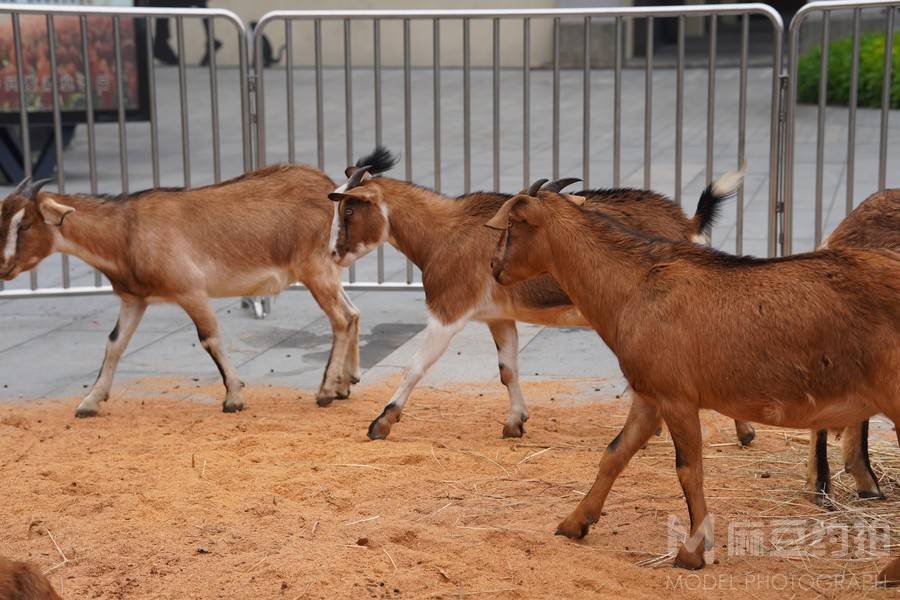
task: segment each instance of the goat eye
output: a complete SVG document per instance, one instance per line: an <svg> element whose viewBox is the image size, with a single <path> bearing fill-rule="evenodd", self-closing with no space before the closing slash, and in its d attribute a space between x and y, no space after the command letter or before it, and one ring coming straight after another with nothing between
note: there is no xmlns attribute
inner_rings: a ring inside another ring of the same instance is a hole
<svg viewBox="0 0 900 600"><path fill-rule="evenodd" d="M21 231L26 231L30 229L31 228L31 224L26 224L22 223L24 224L20 224L19 229Z"/></svg>
<svg viewBox="0 0 900 600"><path fill-rule="evenodd" d="M351 208L346 208L345 211L344 210L346 216L351 216L353 213L353 209Z"/></svg>

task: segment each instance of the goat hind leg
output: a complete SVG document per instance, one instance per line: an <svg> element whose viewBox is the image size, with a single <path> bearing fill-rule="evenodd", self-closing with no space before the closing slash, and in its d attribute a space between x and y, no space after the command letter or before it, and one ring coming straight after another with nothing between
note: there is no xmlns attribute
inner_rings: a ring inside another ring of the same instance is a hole
<svg viewBox="0 0 900 600"><path fill-rule="evenodd" d="M76 409L76 417L88 417L97 415L100 402L107 400L118 364L146 310L147 305L143 300L122 299L118 319L115 327L109 335L104 359L98 377L87 396L83 398Z"/></svg>
<svg viewBox="0 0 900 600"><path fill-rule="evenodd" d="M216 315L206 296L193 295L176 298L177 302L185 311L195 324L199 340L202 346L212 358L222 377L226 390L226 395L223 405L223 412L229 413L241 411L244 407L242 392L243 385L225 353Z"/></svg>
<svg viewBox="0 0 900 600"><path fill-rule="evenodd" d="M713 531L712 520L708 515L703 489L702 436L699 413L694 406L665 406L663 416L675 446L676 471L688 506L691 526L690 536L680 547L674 563L676 567L688 569L699 569L705 566L704 551L713 547Z"/></svg>
<svg viewBox="0 0 900 600"><path fill-rule="evenodd" d="M831 489L831 479L827 451L827 442L828 430L810 430L809 450L807 464L807 477L806 486L809 499L816 505L829 510L834 510L834 506L830 499Z"/></svg>
<svg viewBox="0 0 900 600"><path fill-rule="evenodd" d="M496 345L498 353L498 365L501 381L507 388L510 401L510 411L502 432L502 438L521 438L524 434L524 424L528 419L528 414L524 399L519 382L518 357L518 335L515 321L510 320L490 321L488 325Z"/></svg>
<svg viewBox="0 0 900 600"><path fill-rule="evenodd" d="M866 499L885 499L881 491L869 460L868 443L869 421L867 420L856 426L845 428L842 439L842 452L845 469L854 478L859 497Z"/></svg>
<svg viewBox="0 0 900 600"><path fill-rule="evenodd" d="M401 383L382 412L370 425L368 431L368 437L373 440L384 439L389 435L392 425L400 420L403 408L412 391L427 371L446 350L451 340L464 326L468 321L467 316L449 324L442 323L436 317L429 315L423 343L416 353L410 366L404 374Z"/></svg>
<svg viewBox="0 0 900 600"><path fill-rule="evenodd" d="M360 331L360 315L359 311L342 288L341 292L344 300L352 316L351 321L350 335L345 363L345 371L351 383L356 384L361 380L359 339Z"/></svg>
<svg viewBox="0 0 900 600"><path fill-rule="evenodd" d="M591 525L597 522L608 494L615 480L627 465L630 459L658 429L660 421L659 407L635 393L630 411L622 429L608 446L601 459L596 479L592 487L573 512L557 527L556 534L579 540L586 535Z"/></svg>

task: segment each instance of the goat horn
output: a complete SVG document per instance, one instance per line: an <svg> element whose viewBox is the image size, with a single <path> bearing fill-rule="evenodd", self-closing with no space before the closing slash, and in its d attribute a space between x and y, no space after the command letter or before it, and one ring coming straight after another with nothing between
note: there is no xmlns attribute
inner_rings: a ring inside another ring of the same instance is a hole
<svg viewBox="0 0 900 600"><path fill-rule="evenodd" d="M351 189L360 185L362 181L362 177L366 174L371 167L370 165L367 165L356 168L348 180L346 184L345 190Z"/></svg>
<svg viewBox="0 0 900 600"><path fill-rule="evenodd" d="M578 178L565 178L561 179L555 180L544 185L541 189L545 191L549 191L559 193L563 189L575 183L582 181L582 179Z"/></svg>
<svg viewBox="0 0 900 600"><path fill-rule="evenodd" d="M30 175L20 182L13 192L13 195L18 195L23 194L23 191L30 185L32 181L32 177Z"/></svg>
<svg viewBox="0 0 900 600"><path fill-rule="evenodd" d="M548 182L549 179L543 178L535 181L531 184L527 190L526 194L530 196L535 196L544 184Z"/></svg>
<svg viewBox="0 0 900 600"><path fill-rule="evenodd" d="M28 186L20 193L25 197L32 200L36 199L36 195L40 190L40 189L54 180L51 178L47 178L36 181L30 182Z"/></svg>

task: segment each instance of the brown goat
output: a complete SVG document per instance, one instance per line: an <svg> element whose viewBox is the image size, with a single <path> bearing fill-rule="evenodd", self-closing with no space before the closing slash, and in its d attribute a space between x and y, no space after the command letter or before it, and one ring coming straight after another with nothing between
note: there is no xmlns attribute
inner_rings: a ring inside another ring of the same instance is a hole
<svg viewBox="0 0 900 600"><path fill-rule="evenodd" d="M358 312L342 290L339 268L328 254L328 231L333 209L326 195L335 185L324 173L308 166L288 165L265 168L219 184L189 189L155 189L115 198L38 192L45 182L24 182L0 204L0 279L9 280L34 267L54 251L74 255L104 273L121 301L119 318L109 338L98 380L76 409L76 417L93 416L108 397L116 367L149 303L178 303L193 320L201 342L220 371L227 391L223 409L226 413L243 409L242 384L226 355L210 298L277 294L292 282L303 282L330 320L334 336L331 354L316 401L323 405L349 395L351 383L358 381Z"/></svg>
<svg viewBox="0 0 900 600"><path fill-rule="evenodd" d="M704 549L713 542L703 490L701 408L715 410L733 418L785 427L842 428L855 425L881 411L897 425L900 419L900 255L885 250L829 249L777 259L736 257L692 244L650 238L596 212L583 210L559 194L539 191L538 198L520 195L508 200L487 225L508 232L505 254L492 268L496 281L508 286L549 272L618 358L635 396L625 426L605 450L595 483L576 509L558 526L558 534L580 539L598 519L611 486L632 456L664 420L674 441L676 469L687 503L691 521L691 537L679 549L675 565L687 568L704 567Z"/></svg>
<svg viewBox="0 0 900 600"><path fill-rule="evenodd" d="M589 325L550 276L505 289L494 282L485 256L497 245L496 235L479 226L510 197L504 194L477 192L452 199L412 183L371 175L389 170L397 161L385 148L378 148L370 155L359 160L356 167L348 168L349 181L329 196L335 201L335 222L332 227L333 257L345 267L387 240L421 269L428 311L425 340L384 411L371 424L367 433L371 439L384 439L401 416L404 405L417 383L446 349L452 339L471 319L487 323L497 347L501 382L508 388L510 412L503 429L503 437L522 437L528 415L520 385L517 362L518 344L516 321L566 327ZM654 192L628 189L586 191L589 208L615 217L640 230L673 239L701 241L711 225L720 203L741 181L732 177L717 187L712 185L704 192L694 219L688 219L674 202ZM750 424L738 423L738 437L747 445L755 434ZM557 189L567 181L553 184Z"/></svg>
<svg viewBox="0 0 900 600"><path fill-rule="evenodd" d="M877 192L868 197L841 222L821 246L829 248L881 248L900 252L900 189L890 189ZM842 451L845 469L854 478L859 496L863 498L884 498L869 461L868 446L868 420L859 425L847 428L842 435ZM833 507L828 497L831 490L830 474L827 456L827 429L810 434L810 455L807 467L807 487L816 503L829 508Z"/></svg>
<svg viewBox="0 0 900 600"><path fill-rule="evenodd" d="M14 561L0 557L0 600L61 600L48 579L33 565L24 562Z"/></svg>

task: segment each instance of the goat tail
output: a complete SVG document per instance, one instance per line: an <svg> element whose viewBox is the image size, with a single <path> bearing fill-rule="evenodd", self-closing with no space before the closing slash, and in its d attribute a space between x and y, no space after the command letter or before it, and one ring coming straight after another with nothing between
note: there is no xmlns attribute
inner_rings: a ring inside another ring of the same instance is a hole
<svg viewBox="0 0 900 600"><path fill-rule="evenodd" d="M702 236L708 236L721 211L721 203L736 193L744 178L746 171L746 162L739 170L729 171L707 186L701 195L692 221L695 227L695 235Z"/></svg>

